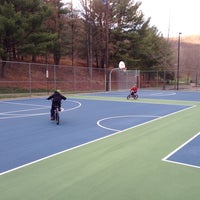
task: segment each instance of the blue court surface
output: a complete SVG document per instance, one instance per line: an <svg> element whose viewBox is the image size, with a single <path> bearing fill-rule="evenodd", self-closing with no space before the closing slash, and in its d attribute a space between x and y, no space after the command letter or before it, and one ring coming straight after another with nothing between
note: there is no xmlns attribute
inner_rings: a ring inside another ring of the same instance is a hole
<svg viewBox="0 0 200 200"><path fill-rule="evenodd" d="M41 98L27 98L29 99L7 100L0 101L0 124L1 128L0 139L0 175L25 166L38 161L81 146L112 135L120 133L124 130L150 122L168 116L186 109L190 109L191 106L180 104L180 105L152 103L147 103L127 101L95 100L76 98L69 98L65 101L63 101L62 106L64 110L60 113L61 117L60 125L56 125L54 121L50 121L49 111L51 102ZM200 162L195 163L191 161L190 152L194 150L199 154L200 150L199 146L200 140L199 136L196 137L177 151L170 155L166 160L170 161L188 163L190 165L200 166ZM153 93L144 91L138 94L145 99L145 95L157 98L166 98L186 100L185 98L186 94L169 92L163 93ZM190 93L189 96L192 100L199 101L199 97L198 93ZM104 95L117 96L117 93L102 93ZM188 155L190 161L181 158ZM126 93L118 93L120 95L126 97ZM101 95L100 93L90 95Z"/></svg>

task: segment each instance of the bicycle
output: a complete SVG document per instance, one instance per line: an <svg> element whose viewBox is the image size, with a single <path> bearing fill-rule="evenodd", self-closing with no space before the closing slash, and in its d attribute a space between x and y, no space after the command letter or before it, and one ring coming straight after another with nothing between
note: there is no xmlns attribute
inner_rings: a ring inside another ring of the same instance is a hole
<svg viewBox="0 0 200 200"><path fill-rule="evenodd" d="M50 113L51 113L51 120L55 120L57 125L59 125L60 121L60 118L59 113L61 110L61 102L62 98L64 100L68 99L66 97L62 95L57 91L55 91L52 95L47 98L47 100L51 100L52 102Z"/></svg>
<svg viewBox="0 0 200 200"><path fill-rule="evenodd" d="M130 93L127 97L127 101L128 100L131 98L134 98L132 99L137 100L139 96L138 95L137 93L132 94L131 91Z"/></svg>

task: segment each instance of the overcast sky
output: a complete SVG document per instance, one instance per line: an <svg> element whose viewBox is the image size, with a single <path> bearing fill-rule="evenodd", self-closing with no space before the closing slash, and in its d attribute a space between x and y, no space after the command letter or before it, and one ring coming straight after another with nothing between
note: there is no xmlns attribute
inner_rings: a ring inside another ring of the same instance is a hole
<svg viewBox="0 0 200 200"><path fill-rule="evenodd" d="M164 37L168 37L168 35L171 37L178 37L179 32L181 32L182 36L195 35L200 35L200 22L199 24L200 16L200 1L198 0L192 0L188 1L180 0L141 0L142 4L140 8L145 16L145 18L151 17L151 25L153 25L157 27L159 31L163 34ZM72 0L74 4L75 5L77 5L80 0ZM63 2L67 2L66 1L70 2L71 0L63 0ZM135 1L139 1L139 0L135 0Z"/></svg>
<svg viewBox="0 0 200 200"><path fill-rule="evenodd" d="M200 2L197 0L184 1L178 0L141 0L142 3L141 8L146 17L151 17L151 25L155 25L163 34L164 36L168 36L168 32L169 32L169 36L178 36L179 32L182 32L182 36L193 35L200 35L200 27L199 23L200 17Z"/></svg>

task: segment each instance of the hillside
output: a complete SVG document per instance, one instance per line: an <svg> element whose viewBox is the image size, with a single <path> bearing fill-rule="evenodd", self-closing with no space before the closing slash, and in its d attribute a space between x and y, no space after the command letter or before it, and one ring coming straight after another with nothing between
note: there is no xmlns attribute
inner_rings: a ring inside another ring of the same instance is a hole
<svg viewBox="0 0 200 200"><path fill-rule="evenodd" d="M200 35L195 35L187 36L181 35L181 41L185 43L196 44L200 44ZM177 37L174 37L170 38L170 40L175 41L177 41Z"/></svg>
<svg viewBox="0 0 200 200"><path fill-rule="evenodd" d="M180 40L180 48L179 63L180 61L179 68L179 76L180 80L187 80L188 83L191 82L198 84L200 83L200 60L199 56L200 52L200 35L195 35L187 36L181 35ZM172 62L173 66L171 66L172 68L175 72L176 74L178 63L178 37L174 38L170 38L170 40L169 40L173 53L173 58Z"/></svg>

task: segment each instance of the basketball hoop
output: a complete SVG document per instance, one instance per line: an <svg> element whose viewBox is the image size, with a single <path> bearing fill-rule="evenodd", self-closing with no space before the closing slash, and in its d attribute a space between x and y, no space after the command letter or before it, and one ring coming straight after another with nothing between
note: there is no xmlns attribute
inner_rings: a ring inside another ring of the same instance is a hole
<svg viewBox="0 0 200 200"><path fill-rule="evenodd" d="M115 71L121 71L126 72L126 70L125 63L122 61L120 61L118 67L119 68L115 68L111 69L111 70L109 74L109 91L111 91L111 85L112 79L111 81L112 76L112 72Z"/></svg>
<svg viewBox="0 0 200 200"><path fill-rule="evenodd" d="M122 61L120 61L119 64L119 69L123 71L124 72L126 72L126 68L127 69L124 62Z"/></svg>

